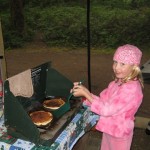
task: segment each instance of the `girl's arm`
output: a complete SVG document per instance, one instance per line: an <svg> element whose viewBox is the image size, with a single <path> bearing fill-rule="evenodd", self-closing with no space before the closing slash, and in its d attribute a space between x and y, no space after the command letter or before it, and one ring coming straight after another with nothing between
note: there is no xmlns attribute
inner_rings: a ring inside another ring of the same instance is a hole
<svg viewBox="0 0 150 150"><path fill-rule="evenodd" d="M102 116L109 117L109 116L113 116L117 115L126 111L132 110L137 111L137 110L140 105L142 101L143 95L140 87L136 84L124 84L120 89L115 95L111 96L107 99L106 98L104 93L104 95L102 94L100 98L99 96L99 100L95 99L93 101L91 105L91 111L96 113ZM105 99L105 101L100 100L102 99Z"/></svg>

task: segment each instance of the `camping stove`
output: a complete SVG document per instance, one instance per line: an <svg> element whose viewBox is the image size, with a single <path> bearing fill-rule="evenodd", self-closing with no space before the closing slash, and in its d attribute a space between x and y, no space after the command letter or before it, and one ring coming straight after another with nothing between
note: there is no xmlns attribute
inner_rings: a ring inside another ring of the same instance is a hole
<svg viewBox="0 0 150 150"><path fill-rule="evenodd" d="M7 129L8 134L13 136L14 137L30 141L36 144L47 145L45 146L50 146L58 136L69 123L76 113L78 112L82 105L80 98L76 98L72 96L73 97L69 98L70 92L71 87L72 89L73 83L63 75L50 66L52 65L50 64L52 63L48 62L31 69L31 75L34 92L32 96L31 97L15 96L14 95L10 90L9 80L6 80L4 84L4 119L5 125ZM46 97L57 96L65 97L66 99L65 103L63 106L56 110L52 112L54 120L50 125L46 127L38 128L32 121L28 113L34 110L42 110L41 104L42 104Z"/></svg>

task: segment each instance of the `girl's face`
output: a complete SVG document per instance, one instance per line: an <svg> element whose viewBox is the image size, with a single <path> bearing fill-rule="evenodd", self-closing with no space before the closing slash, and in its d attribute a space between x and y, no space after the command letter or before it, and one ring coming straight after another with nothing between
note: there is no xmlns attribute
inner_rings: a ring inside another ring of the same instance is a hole
<svg viewBox="0 0 150 150"><path fill-rule="evenodd" d="M121 79L125 78L126 77L131 73L133 69L133 65L126 64L115 61L114 60L113 66L113 70L115 74L116 78Z"/></svg>

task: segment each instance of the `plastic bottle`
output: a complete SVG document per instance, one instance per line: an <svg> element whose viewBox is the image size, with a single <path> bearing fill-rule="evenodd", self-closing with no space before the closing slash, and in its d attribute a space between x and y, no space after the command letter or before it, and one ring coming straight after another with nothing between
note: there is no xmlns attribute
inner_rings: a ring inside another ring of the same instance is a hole
<svg viewBox="0 0 150 150"><path fill-rule="evenodd" d="M150 135L150 122L149 120L148 125L145 131L147 135Z"/></svg>

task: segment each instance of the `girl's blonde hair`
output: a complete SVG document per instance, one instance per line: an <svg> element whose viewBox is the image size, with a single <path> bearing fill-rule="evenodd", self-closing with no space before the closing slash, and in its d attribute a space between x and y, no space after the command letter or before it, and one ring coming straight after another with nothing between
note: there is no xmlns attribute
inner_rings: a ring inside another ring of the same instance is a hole
<svg viewBox="0 0 150 150"><path fill-rule="evenodd" d="M122 83L125 83L132 80L139 80L140 83L143 88L144 88L143 80L142 73L139 67L139 66L134 65L133 68L132 72L126 77L123 79L122 78Z"/></svg>

